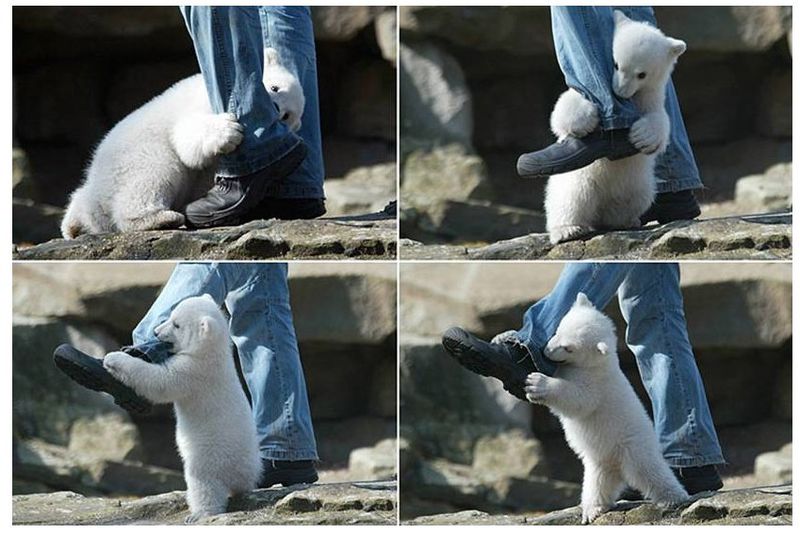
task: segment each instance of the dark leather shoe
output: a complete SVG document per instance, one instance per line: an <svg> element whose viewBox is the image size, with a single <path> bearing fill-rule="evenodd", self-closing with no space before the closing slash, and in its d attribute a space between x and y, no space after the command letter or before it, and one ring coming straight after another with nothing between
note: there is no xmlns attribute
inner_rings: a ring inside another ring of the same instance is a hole
<svg viewBox="0 0 800 534"><path fill-rule="evenodd" d="M630 129L605 130L598 129L581 138L569 137L559 142L554 143L542 150L521 155L517 162L517 171L520 176L526 178L546 177L579 169L588 165L600 158L607 158L611 160L621 159L637 154L638 150L628 139Z"/></svg>
<svg viewBox="0 0 800 534"><path fill-rule="evenodd" d="M318 474L314 466L314 460L283 461L277 460L264 459L262 477L258 485L259 488L268 488L280 483L283 487L298 484L310 484L318 481Z"/></svg>
<svg viewBox="0 0 800 534"><path fill-rule="evenodd" d="M251 213L264 198L269 186L279 182L295 171L305 158L307 151L306 145L301 141L298 145L279 160L253 174L234 178L216 177L215 184L205 196L187 205L185 211L187 227L205 228L219 226L237 225L252 219Z"/></svg>
<svg viewBox="0 0 800 534"><path fill-rule="evenodd" d="M88 355L67 344L62 344L54 350L54 362L57 367L74 381L83 386L93 390L110 394L113 398L115 403L131 413L142 414L149 412L152 408L152 403L115 378L104 368L102 360ZM133 356L149 361L146 355L131 347L124 347L120 350Z"/></svg>
<svg viewBox="0 0 800 534"><path fill-rule="evenodd" d="M326 213L325 200L320 198L264 198L251 214L251 219L275 219L286 220L309 219L320 217Z"/></svg>
<svg viewBox="0 0 800 534"><path fill-rule="evenodd" d="M678 480L690 495L708 491L715 491L721 489L723 484L715 465L708 465L704 466L681 468L671 468ZM637 501L644 500L644 497L640 491L630 487L625 488L619 498L630 501Z"/></svg>
<svg viewBox="0 0 800 534"><path fill-rule="evenodd" d="M527 401L524 389L527 376L531 373L539 371L552 377L558 365L540 354L536 357L521 344L509 343L503 343L495 344L484 341L458 327L449 328L443 335L442 342L444 349L464 367L475 373L496 378L502 381L505 390L522 400Z"/></svg>
<svg viewBox="0 0 800 534"><path fill-rule="evenodd" d="M699 204L696 199L692 190L681 190L683 191L658 193L652 205L648 209L640 218L641 224L643 225L656 220L659 224L664 224L678 220L690 220L699 216L701 212Z"/></svg>

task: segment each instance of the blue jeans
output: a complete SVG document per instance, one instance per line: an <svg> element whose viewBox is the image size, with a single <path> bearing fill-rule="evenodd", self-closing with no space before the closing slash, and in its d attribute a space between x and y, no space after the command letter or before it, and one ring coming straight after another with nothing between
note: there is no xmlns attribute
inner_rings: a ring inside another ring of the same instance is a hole
<svg viewBox="0 0 800 534"><path fill-rule="evenodd" d="M277 460L318 459L305 382L292 320L287 281L287 263L182 263L176 266L170 278L148 312L135 329L132 335L134 346L146 353L155 364L171 356L168 345L157 340L154 333L156 327L167 319L174 307L184 299L208 293L229 312L231 337L237 349L242 371L250 393L262 457Z"/></svg>
<svg viewBox="0 0 800 534"><path fill-rule="evenodd" d="M531 350L541 350L555 333L559 323L575 302L578 292L584 292L598 309L604 309L616 293L627 327L625 337L627 345L634 354L643 383L652 403L654 424L666 459L672 467L688 467L724 463L702 381L689 340L680 289L680 272L677 264L653 263L580 263L567 264L550 294L529 308L524 315L523 324L516 337Z"/></svg>
<svg viewBox="0 0 800 534"><path fill-rule="evenodd" d="M323 198L324 165L322 151L314 37L310 8L297 6L182 6L181 10L192 39L213 111L234 113L244 128L244 140L235 152L220 158L217 175L231 177L250 174L260 170L279 159L296 146L301 138L307 144L308 154L300 167L283 181L270 187L266 196L281 198ZM278 50L282 64L296 75L302 86L306 101L301 127L295 136L279 119L277 110L263 84L263 50L266 46Z"/></svg>
<svg viewBox="0 0 800 534"><path fill-rule="evenodd" d="M614 28L613 9L621 9L630 19L656 25L653 9L645 6L617 8L602 6L551 6L552 31L557 58L567 85L581 94L596 105L600 113L601 129L629 128L641 115L631 100L618 98L612 90L613 63L612 48ZM683 120L674 87L671 80L668 85L665 105L671 124L670 142L665 152L658 157L656 166L657 192L672 192L703 187Z"/></svg>

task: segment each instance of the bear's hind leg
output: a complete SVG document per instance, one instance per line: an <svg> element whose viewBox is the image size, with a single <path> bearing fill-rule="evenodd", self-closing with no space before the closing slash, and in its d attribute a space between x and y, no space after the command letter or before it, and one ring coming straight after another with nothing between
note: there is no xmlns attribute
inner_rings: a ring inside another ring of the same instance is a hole
<svg viewBox="0 0 800 534"><path fill-rule="evenodd" d="M187 489L186 496L190 514L185 520L186 523L194 523L205 517L225 513L230 492L226 485L217 480L210 480L186 474Z"/></svg>
<svg viewBox="0 0 800 534"><path fill-rule="evenodd" d="M584 460L584 478L581 501L582 517L582 524L588 524L594 521L598 516L612 508L623 486L623 480L621 472L614 468L596 466L592 461Z"/></svg>
<svg viewBox="0 0 800 534"><path fill-rule="evenodd" d="M165 209L137 217L123 220L120 226L121 231L139 231L148 230L171 229L178 228L184 224L185 218L183 214L169 209Z"/></svg>
<svg viewBox="0 0 800 534"><path fill-rule="evenodd" d="M632 487L641 491L645 498L661 505L674 505L688 500L689 496L665 461L664 461L659 450L653 450L651 454L642 450L635 452L630 450L623 463L623 475L625 479Z"/></svg>

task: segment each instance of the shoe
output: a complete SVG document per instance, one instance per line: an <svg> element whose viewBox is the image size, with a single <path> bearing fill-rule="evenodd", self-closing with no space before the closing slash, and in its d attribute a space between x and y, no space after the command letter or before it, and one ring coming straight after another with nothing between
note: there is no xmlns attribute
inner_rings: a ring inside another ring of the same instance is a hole
<svg viewBox="0 0 800 534"><path fill-rule="evenodd" d="M521 177L528 178L546 177L579 169L588 165L600 158L607 158L611 160L617 160L637 154L639 150L628 140L630 129L602 130L598 129L581 138L569 137L538 151L524 154L519 157L517 163L517 172Z"/></svg>
<svg viewBox="0 0 800 534"><path fill-rule="evenodd" d="M524 389L527 376L531 373L539 371L551 377L558 365L540 354L535 357L524 345L513 343L504 343L492 344L478 338L458 327L449 328L443 335L442 342L444 349L464 367L475 373L496 378L502 381L504 389L521 400L527 401Z"/></svg>
<svg viewBox="0 0 800 534"><path fill-rule="evenodd" d="M694 219L700 215L701 210L692 190L681 190L683 191L658 193L652 205L648 209L640 218L641 224L644 225L655 220L660 224L664 224L678 220L689 220Z"/></svg>
<svg viewBox="0 0 800 534"><path fill-rule="evenodd" d="M298 484L310 484L316 482L319 477L312 460L287 461L264 459L262 477L258 485L259 488L268 488L280 483L284 487Z"/></svg>
<svg viewBox="0 0 800 534"><path fill-rule="evenodd" d="M708 491L716 491L723 487L723 483L714 464L704 466L680 468L671 468L678 480L690 495ZM644 500L644 496L640 491L628 486L621 494L618 498L630 501L639 501Z"/></svg>
<svg viewBox="0 0 800 534"><path fill-rule="evenodd" d="M305 219L313 219L321 216L326 213L325 200L321 198L273 198L265 198L254 208L249 217L251 220L260 219L268 220L269 219L292 220Z"/></svg>
<svg viewBox="0 0 800 534"><path fill-rule="evenodd" d="M250 214L264 198L268 187L279 182L296 170L305 158L307 151L306 145L301 141L298 145L279 160L261 170L249 175L238 177L216 177L214 185L205 196L187 205L185 212L187 228L202 228L237 225L250 220Z"/></svg>
<svg viewBox="0 0 800 534"><path fill-rule="evenodd" d="M104 367L101 359L92 357L67 344L63 344L55 349L53 357L55 365L75 382L89 389L110 394L113 398L115 403L131 413L140 414L148 413L152 408L152 403L139 395L132 389L113 377ZM145 354L131 347L123 347L121 351L146 361L150 361Z"/></svg>

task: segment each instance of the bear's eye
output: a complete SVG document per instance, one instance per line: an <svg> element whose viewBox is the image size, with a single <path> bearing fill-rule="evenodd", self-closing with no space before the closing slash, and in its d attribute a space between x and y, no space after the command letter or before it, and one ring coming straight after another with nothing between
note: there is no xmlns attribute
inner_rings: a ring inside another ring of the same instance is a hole
<svg viewBox="0 0 800 534"><path fill-rule="evenodd" d="M619 70L618 63L616 62L614 62L614 70L617 71Z"/></svg>
<svg viewBox="0 0 800 534"><path fill-rule="evenodd" d="M273 92L279 92L279 87L275 85L274 85L270 87L270 90Z"/></svg>
<svg viewBox="0 0 800 534"><path fill-rule="evenodd" d="M638 79L644 79L646 77L646 73L644 72L640 72L637 76Z"/></svg>
<svg viewBox="0 0 800 534"><path fill-rule="evenodd" d="M571 347L567 346L562 346L562 349L566 351L568 353L572 353L573 351Z"/></svg>
<svg viewBox="0 0 800 534"><path fill-rule="evenodd" d="M181 327L178 324L173 322L173 326L175 329L179 329Z"/></svg>

